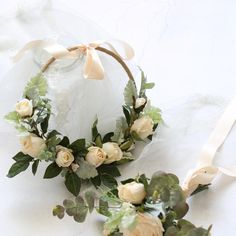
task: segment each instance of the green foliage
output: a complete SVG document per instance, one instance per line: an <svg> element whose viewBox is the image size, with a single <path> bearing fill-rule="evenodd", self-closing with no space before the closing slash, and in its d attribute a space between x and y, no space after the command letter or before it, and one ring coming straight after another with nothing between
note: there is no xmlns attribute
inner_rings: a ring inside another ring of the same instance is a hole
<svg viewBox="0 0 236 236"><path fill-rule="evenodd" d="M32 171L33 175L35 175L37 171L40 160L34 160L33 164L32 165Z"/></svg>
<svg viewBox="0 0 236 236"><path fill-rule="evenodd" d="M183 220L179 220L176 226L172 226L167 229L165 233L165 236L173 236L171 235L180 236L209 236L210 234L211 225L207 230L201 227L198 228L196 227L191 223L186 220L181 219Z"/></svg>
<svg viewBox="0 0 236 236"><path fill-rule="evenodd" d="M121 176L119 169L113 164L108 164L106 165L102 165L97 168L97 170L100 175L105 174L106 174L110 175L114 177L118 177Z"/></svg>
<svg viewBox="0 0 236 236"><path fill-rule="evenodd" d="M99 200L99 206L97 210L97 212L105 216L110 217L111 215L110 211L109 210L109 206L107 201L104 201L101 197Z"/></svg>
<svg viewBox="0 0 236 236"><path fill-rule="evenodd" d="M124 117L122 117L116 121L116 128L114 134L113 138L112 136L112 141L115 142L117 142L119 144L123 143L125 140L125 133L128 127L127 123Z"/></svg>
<svg viewBox="0 0 236 236"><path fill-rule="evenodd" d="M72 172L67 172L66 176L65 177L65 184L69 192L70 192L75 196L77 196L79 194L81 185L81 180L76 173Z"/></svg>
<svg viewBox="0 0 236 236"><path fill-rule="evenodd" d="M6 117L4 117L6 121L11 122L9 123L19 124L20 120L19 122L20 118L17 112L16 111L12 111L14 112L11 112L6 115L4 116Z"/></svg>
<svg viewBox="0 0 236 236"><path fill-rule="evenodd" d="M65 210L63 206L59 205L57 205L53 210L53 216L56 216L60 219L64 218L65 212Z"/></svg>
<svg viewBox="0 0 236 236"><path fill-rule="evenodd" d="M29 82L27 84L24 91L24 97L26 97L34 101L37 101L40 95L41 96L45 96L47 92L47 83L46 78L44 78L43 74L39 73L39 74L31 78Z"/></svg>
<svg viewBox="0 0 236 236"><path fill-rule="evenodd" d="M92 165L85 161L81 158L78 162L80 167L78 169L76 172L77 175L82 179L88 179L96 177L98 174L98 172L95 166Z"/></svg>
<svg viewBox="0 0 236 236"><path fill-rule="evenodd" d="M85 150L86 148L86 143L85 139L77 139L77 140L73 142L73 143L68 146L68 148L72 149L74 154L76 155L77 153L77 156L80 152Z"/></svg>
<svg viewBox="0 0 236 236"><path fill-rule="evenodd" d="M137 90L135 83L133 80L129 80L124 90L124 100L126 105L129 106L133 106L134 103L137 97L138 97Z"/></svg>
<svg viewBox="0 0 236 236"><path fill-rule="evenodd" d="M108 133L104 136L102 142L104 143L113 141L112 140L113 135L114 137L114 132L110 132Z"/></svg>
<svg viewBox="0 0 236 236"><path fill-rule="evenodd" d="M131 112L132 114L131 109L129 106L125 105L123 105L122 108L123 108L123 112L125 116L127 124L130 125L132 117L131 116Z"/></svg>
<svg viewBox="0 0 236 236"><path fill-rule="evenodd" d="M143 97L146 98L146 90L148 89L152 89L155 85L155 83L147 83L147 79L144 73L141 69L140 67L141 75L141 84L140 88L139 97Z"/></svg>
<svg viewBox="0 0 236 236"><path fill-rule="evenodd" d="M21 152L18 152L13 158L14 161L15 159L15 162L11 167L8 172L7 177L11 178L26 170L29 166L30 162L34 160L33 159L32 157Z"/></svg>
<svg viewBox="0 0 236 236"><path fill-rule="evenodd" d="M45 172L44 177L46 179L53 178L57 176L61 173L62 169L62 168L57 165L56 162L54 162L50 164L47 168Z"/></svg>
<svg viewBox="0 0 236 236"><path fill-rule="evenodd" d="M199 184L197 188L191 195L192 196L205 190L209 189L209 187L211 184L212 183L204 185Z"/></svg>
<svg viewBox="0 0 236 236"><path fill-rule="evenodd" d="M100 175L101 180L103 184L104 185L109 188L111 189L115 188L118 184L115 178L111 175L104 173Z"/></svg>
<svg viewBox="0 0 236 236"><path fill-rule="evenodd" d="M64 217L65 211L66 213L66 214L74 218L74 220L80 223L84 222L86 218L88 211L91 213L94 210L95 206L95 201L96 195L95 193L91 191L86 191L84 197L80 196L78 196L74 199L76 200L67 200L67 199L63 201L63 206L59 205L56 206L53 210L53 215L59 217L57 218L61 219Z"/></svg>
<svg viewBox="0 0 236 236"><path fill-rule="evenodd" d="M109 233L112 233L118 231L119 228L127 228L127 229L135 227L136 223L137 223L136 218L136 211L134 207L131 204L125 203L124 202L118 212L117 210L116 210L109 212L109 217L106 221L104 227Z"/></svg>
<svg viewBox="0 0 236 236"><path fill-rule="evenodd" d="M161 114L161 110L158 108L148 105L144 108L143 113L144 111L143 115L148 116L153 120L154 124L158 124L162 122L163 122Z"/></svg>
<svg viewBox="0 0 236 236"><path fill-rule="evenodd" d="M168 208L173 210L176 214L178 219L181 218L187 213L188 209L182 189L179 185L179 181L177 177L175 175L162 172L156 172L152 177L150 182L147 188L147 197L151 199L151 201L162 201L164 205L165 208Z"/></svg>
<svg viewBox="0 0 236 236"><path fill-rule="evenodd" d="M85 199L87 203L90 214L92 212L95 206L95 200L96 194L92 191L88 191L86 192L85 193Z"/></svg>

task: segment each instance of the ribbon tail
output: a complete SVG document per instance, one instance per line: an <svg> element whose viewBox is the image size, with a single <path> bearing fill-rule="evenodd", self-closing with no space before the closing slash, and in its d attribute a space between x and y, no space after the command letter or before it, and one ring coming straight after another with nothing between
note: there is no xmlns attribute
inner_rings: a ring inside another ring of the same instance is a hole
<svg viewBox="0 0 236 236"><path fill-rule="evenodd" d="M102 80L104 77L104 69L101 62L99 57L95 49L93 48L88 48L86 52L86 59L85 64L83 70L83 74L86 79Z"/></svg>
<svg viewBox="0 0 236 236"><path fill-rule="evenodd" d="M224 167L219 167L219 171L226 175L233 177L236 177L236 166L230 166L232 167L222 168Z"/></svg>
<svg viewBox="0 0 236 236"><path fill-rule="evenodd" d="M127 43L121 40L117 40L117 39L115 40L111 40L118 43L118 45L120 45L123 50L123 52L122 52L116 48L113 44L108 41L104 42L104 44L108 45L110 49L120 57L125 60L131 60L134 56L135 52L134 54L134 49Z"/></svg>

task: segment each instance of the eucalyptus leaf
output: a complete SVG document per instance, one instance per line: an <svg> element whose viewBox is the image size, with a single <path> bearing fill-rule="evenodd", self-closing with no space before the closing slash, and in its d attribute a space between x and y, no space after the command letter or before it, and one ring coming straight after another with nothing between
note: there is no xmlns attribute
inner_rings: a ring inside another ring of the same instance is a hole
<svg viewBox="0 0 236 236"><path fill-rule="evenodd" d="M98 175L98 171L97 171L96 167L90 164L84 160L82 159L81 159L77 162L79 162L79 166L80 166L76 172L77 175L82 179L88 179L96 177Z"/></svg>
<svg viewBox="0 0 236 236"><path fill-rule="evenodd" d="M93 211L94 207L96 194L92 191L89 191L85 192L85 199L88 205L89 211L91 213Z"/></svg>
<svg viewBox="0 0 236 236"><path fill-rule="evenodd" d="M61 219L63 218L65 214L65 210L63 206L57 205L53 210L53 216L57 216L60 220Z"/></svg>

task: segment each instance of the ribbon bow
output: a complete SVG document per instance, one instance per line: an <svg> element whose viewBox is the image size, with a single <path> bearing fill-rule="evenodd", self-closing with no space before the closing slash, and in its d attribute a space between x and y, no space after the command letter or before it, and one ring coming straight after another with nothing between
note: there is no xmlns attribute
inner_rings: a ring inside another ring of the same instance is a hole
<svg viewBox="0 0 236 236"><path fill-rule="evenodd" d="M104 69L98 54L96 48L102 45L108 46L110 50L124 60L128 60L132 59L134 55L134 51L130 45L123 41L119 40L111 40L116 42L120 45L123 50L123 56L122 53L118 51L114 45L107 41L99 41L87 44L80 44L75 46L76 49L72 51L69 50L63 46L51 40L36 40L28 43L13 57L13 61L16 62L23 56L26 51L37 48L41 48L47 52L50 56L56 59L61 59L76 58L82 55L86 56L85 63L83 69L83 76L88 79L100 80L104 78Z"/></svg>
<svg viewBox="0 0 236 236"><path fill-rule="evenodd" d="M217 151L224 142L229 133L233 126L236 120L236 96L230 103L222 115L215 128L210 136L201 153L198 164L196 168L189 171L182 187L187 198L195 191L199 185L206 185L211 183L218 173L222 173L229 176L236 177L236 166L226 167L228 168L214 166L213 163L214 158Z"/></svg>

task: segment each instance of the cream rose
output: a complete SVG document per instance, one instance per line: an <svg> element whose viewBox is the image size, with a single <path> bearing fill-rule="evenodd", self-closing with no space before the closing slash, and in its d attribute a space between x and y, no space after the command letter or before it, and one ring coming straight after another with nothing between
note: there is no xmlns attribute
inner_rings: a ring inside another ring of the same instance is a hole
<svg viewBox="0 0 236 236"><path fill-rule="evenodd" d="M33 134L29 134L31 135L25 136L20 138L21 147L21 151L25 154L27 154L34 158L38 158L37 157L42 150L46 148L46 146L45 141L41 138Z"/></svg>
<svg viewBox="0 0 236 236"><path fill-rule="evenodd" d="M74 161L74 157L72 153L72 150L59 145L56 148L57 153L56 156L56 162L59 167L69 167L72 163Z"/></svg>
<svg viewBox="0 0 236 236"><path fill-rule="evenodd" d="M104 163L104 162L106 159L106 154L104 150L98 147L89 147L88 150L89 151L86 156L85 159L88 163L92 165L97 167Z"/></svg>
<svg viewBox="0 0 236 236"><path fill-rule="evenodd" d="M151 118L147 116L144 116L134 121L133 125L131 127L131 132L134 131L135 131L140 138L143 139L147 138L147 137L153 133L153 128L154 124Z"/></svg>
<svg viewBox="0 0 236 236"><path fill-rule="evenodd" d="M137 98L135 102L135 108L137 109L142 106L146 103L146 99L144 98Z"/></svg>
<svg viewBox="0 0 236 236"><path fill-rule="evenodd" d="M143 183L131 182L123 185L119 185L118 188L118 195L121 200L127 202L134 204L141 204L144 199L146 195L145 189Z"/></svg>
<svg viewBox="0 0 236 236"><path fill-rule="evenodd" d="M123 153L118 144L113 142L106 142L108 143L104 143L102 149L103 147L103 149L107 155L107 158L104 163L107 164L109 164L113 162L121 160L123 156Z"/></svg>
<svg viewBox="0 0 236 236"><path fill-rule="evenodd" d="M138 213L137 216L137 222L136 227L130 230L126 229L120 229L120 232L123 233L124 236L162 236L164 231L161 220L157 217L155 217L149 214L145 213L146 214L140 213Z"/></svg>
<svg viewBox="0 0 236 236"><path fill-rule="evenodd" d="M199 184L203 185L210 184L218 173L218 168L213 166L206 166L204 167L196 168L189 171L187 175L183 185L182 188L184 192L185 197L189 197L197 188L199 185Z"/></svg>
<svg viewBox="0 0 236 236"><path fill-rule="evenodd" d="M18 114L22 117L31 116L33 113L33 108L32 101L27 99L24 99L20 101L16 104L15 109Z"/></svg>

